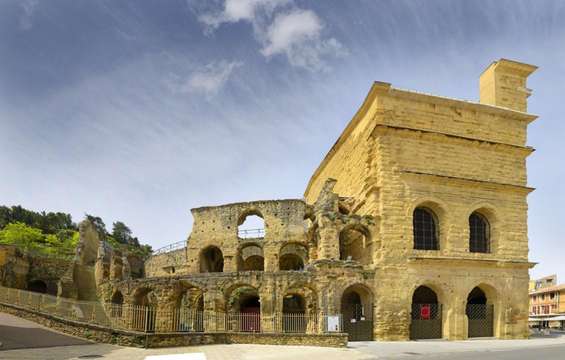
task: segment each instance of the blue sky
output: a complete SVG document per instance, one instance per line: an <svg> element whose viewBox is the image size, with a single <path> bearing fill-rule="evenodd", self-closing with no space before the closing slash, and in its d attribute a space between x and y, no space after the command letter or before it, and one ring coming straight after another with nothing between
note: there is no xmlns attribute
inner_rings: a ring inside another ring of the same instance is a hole
<svg viewBox="0 0 565 360"><path fill-rule="evenodd" d="M239 201L300 197L311 174L358 108L374 80L391 82L393 86L471 100L478 99L478 75L491 61L504 57L537 65L541 68L529 78L529 87L535 90L529 101L529 110L541 117L530 126L528 144L538 149L528 160L529 185L538 188L529 198L530 259L540 263L532 273L534 277L557 272L565 282L562 253L565 230L559 226L565 217L563 181L565 173L561 144L565 130L562 117L565 89L565 11L564 1L354 1L240 0L196 1L152 1L0 0L0 203L39 210L68 211L79 221L85 212L101 216L108 225L117 220L126 222L141 240L157 247L185 239L191 228L190 208Z"/></svg>

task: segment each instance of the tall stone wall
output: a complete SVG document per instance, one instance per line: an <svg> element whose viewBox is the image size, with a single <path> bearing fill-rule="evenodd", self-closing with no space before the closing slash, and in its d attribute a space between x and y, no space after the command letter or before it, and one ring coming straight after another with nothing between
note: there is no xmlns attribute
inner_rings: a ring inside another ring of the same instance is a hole
<svg viewBox="0 0 565 360"><path fill-rule="evenodd" d="M375 231L380 245L375 254L375 282L372 287L377 300L375 331L378 339L408 339L412 296L417 286L426 285L437 293L443 306L443 336L452 339L467 338L467 319L465 308L468 294L477 286L486 294L488 303L494 305L494 334L500 338L527 338L527 302L528 270L532 265L528 260L527 215L527 195L532 189L527 187L526 158L533 150L525 145L527 126L536 117L522 112L523 108L504 108L504 101L487 105L462 101L396 89L385 83L375 83L365 103L312 177L305 193L308 202L313 204L329 176L337 181L333 190L339 194L355 195L353 211L374 216L377 220ZM415 207L424 207L431 210L437 218L439 250L414 250L413 214ZM470 253L469 248L469 216L476 210L489 221L491 250L486 253ZM533 68L525 65L521 76L527 76ZM356 165L357 173L353 174L349 169L352 163ZM366 134L358 138L354 134Z"/></svg>

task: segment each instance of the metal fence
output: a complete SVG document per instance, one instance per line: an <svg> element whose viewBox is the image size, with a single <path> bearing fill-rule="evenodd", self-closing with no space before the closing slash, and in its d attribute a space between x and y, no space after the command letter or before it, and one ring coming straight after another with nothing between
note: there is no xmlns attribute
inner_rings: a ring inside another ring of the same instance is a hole
<svg viewBox="0 0 565 360"><path fill-rule="evenodd" d="M253 238L263 238L265 235L265 229L263 228L259 228L255 229L244 229L238 230L238 237L242 239Z"/></svg>
<svg viewBox="0 0 565 360"><path fill-rule="evenodd" d="M180 249L185 248L187 244L187 243L186 239L181 241L177 242L167 245L156 250L150 255L154 256L174 251Z"/></svg>
<svg viewBox="0 0 565 360"><path fill-rule="evenodd" d="M300 313L274 313L270 314L248 313L232 313L209 311L197 311L186 308L170 308L155 306L146 306L126 304L103 303L88 301L82 301L59 297L11 288L0 287L0 303L11 305L64 319L78 321L89 324L108 327L118 330L135 331L147 333L179 333L202 332L245 332L309 334L315 334L338 333L343 331L343 323L341 314L331 315L323 313L310 314Z"/></svg>

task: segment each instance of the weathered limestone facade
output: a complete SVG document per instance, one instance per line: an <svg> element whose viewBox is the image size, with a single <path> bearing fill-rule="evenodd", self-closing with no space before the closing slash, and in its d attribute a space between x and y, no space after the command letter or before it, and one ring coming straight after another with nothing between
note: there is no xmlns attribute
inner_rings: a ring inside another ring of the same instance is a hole
<svg viewBox="0 0 565 360"><path fill-rule="evenodd" d="M369 325L369 338L380 340L406 340L426 335L426 325L438 320L438 337L453 340L476 336L471 327L491 315L486 333L499 338L526 338L528 334L528 269L534 265L528 261L527 196L533 189L527 187L526 158L534 150L526 145L527 125L537 117L526 113L526 100L530 92L525 86L527 77L535 70L534 66L502 59L490 66L480 77L480 102L470 102L397 89L384 82L375 82L365 101L311 178L303 199L259 201L193 209L194 225L185 248L150 259L146 264L146 279L109 280L102 285L100 298L109 302L118 297L123 304L143 305L152 304L163 311L184 306L206 313L261 313L261 330L269 332L274 323L266 320L272 313L343 314L345 331L364 331L362 326ZM256 237L241 236L237 227L250 215L260 216L265 222L264 232L258 232ZM166 332L171 324L157 319L156 328ZM479 316L470 312L474 305L480 306ZM424 330L414 331L417 320ZM308 324L304 331L315 333ZM440 311L430 315L429 308Z"/></svg>
<svg viewBox="0 0 565 360"><path fill-rule="evenodd" d="M534 149L526 146L527 125L537 117L526 113L526 100L530 92L525 87L526 78L536 67L506 60L494 62L482 75L480 83L480 104L396 89L389 84L376 82L361 108L314 174L305 193L308 202L313 202L328 177L338 180L334 190L341 195L355 199L352 209L353 213L373 215L378 221L373 237L382 244L375 254L375 281L371 286L375 299L375 334L378 339L408 339L409 321L399 319L398 315L410 313L413 293L417 286L424 285L435 291L443 308L443 337L450 339L463 339L467 337L467 319L465 307L469 293L478 285L486 294L487 302L494 304L494 335L499 338L524 338L528 336L528 269L533 265L528 262L527 207L526 196L533 190L527 187L526 158ZM426 207L435 213L439 229L439 250L414 250L413 214L416 207ZM469 216L476 211L483 215L490 225L490 253L469 252Z"/></svg>

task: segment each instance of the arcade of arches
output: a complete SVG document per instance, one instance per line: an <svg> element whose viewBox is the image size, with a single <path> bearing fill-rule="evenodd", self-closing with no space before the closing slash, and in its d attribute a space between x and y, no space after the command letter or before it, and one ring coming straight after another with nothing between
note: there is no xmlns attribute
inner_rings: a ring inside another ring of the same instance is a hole
<svg viewBox="0 0 565 360"><path fill-rule="evenodd" d="M193 225L185 247L172 256L161 254L147 261L147 283L162 282L164 287L186 280L202 290L204 311L233 311L251 320L244 324L234 321L233 328L248 331L272 331L265 319L274 314L341 314L350 339L401 340L426 338L465 339L471 337L528 338L528 272L535 264L528 260L527 197L532 190L527 183L526 157L533 151L527 144L527 126L537 117L527 113L526 79L537 67L501 58L492 63L479 77L480 102L465 101L396 88L385 82L374 82L363 104L312 175L301 199L263 200L192 208ZM314 331L310 324L280 322L280 331ZM160 306L171 306L174 290L157 292ZM175 267L175 274L161 271ZM131 302L131 292L123 297Z"/></svg>

